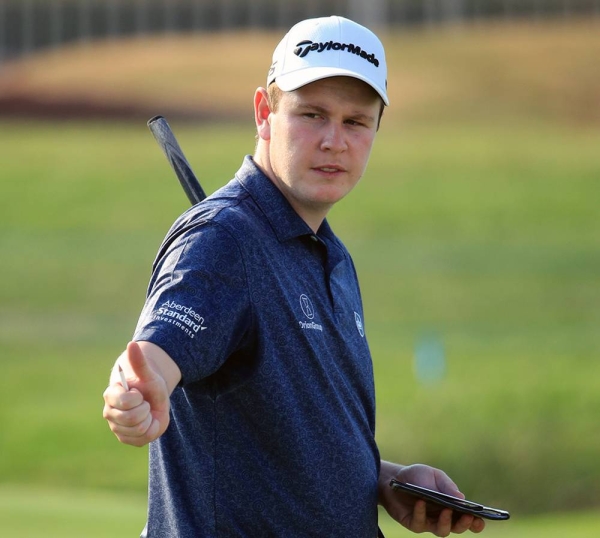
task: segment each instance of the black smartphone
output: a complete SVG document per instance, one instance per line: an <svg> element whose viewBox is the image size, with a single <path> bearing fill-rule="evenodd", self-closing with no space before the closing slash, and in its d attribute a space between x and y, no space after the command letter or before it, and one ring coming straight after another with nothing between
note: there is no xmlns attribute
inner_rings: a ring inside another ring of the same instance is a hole
<svg viewBox="0 0 600 538"><path fill-rule="evenodd" d="M469 500L465 500L412 484L401 482L392 478L390 485L394 490L410 494L440 507L449 508L456 512L470 514L474 515L478 517L493 520L506 520L510 518L509 512L486 506Z"/></svg>

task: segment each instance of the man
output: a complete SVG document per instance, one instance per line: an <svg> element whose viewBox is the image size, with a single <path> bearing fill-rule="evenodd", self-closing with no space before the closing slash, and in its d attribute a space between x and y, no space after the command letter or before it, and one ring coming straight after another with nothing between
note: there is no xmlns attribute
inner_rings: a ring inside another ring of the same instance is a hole
<svg viewBox="0 0 600 538"><path fill-rule="evenodd" d="M423 500L416 502L391 490L388 483L393 477L461 497L457 487L442 471L423 465L403 466L381 461L374 437L375 409L372 363L364 331L361 297L351 257L324 219L332 206L352 190L364 172L387 98L385 53L379 39L366 28L341 17L306 20L293 27L276 48L265 88L258 88L253 99L258 141L254 157L247 157L233 181L182 215L170 230L155 261L147 298L133 340L117 360L105 396L104 415L118 440L138 447L150 443L149 512L144 537L377 537L377 504L381 503L396 520L415 532L431 531L439 536L483 529L483 521L466 515L453 524L450 509L428 520ZM117 367L123 368L131 388L126 392L119 382Z"/></svg>

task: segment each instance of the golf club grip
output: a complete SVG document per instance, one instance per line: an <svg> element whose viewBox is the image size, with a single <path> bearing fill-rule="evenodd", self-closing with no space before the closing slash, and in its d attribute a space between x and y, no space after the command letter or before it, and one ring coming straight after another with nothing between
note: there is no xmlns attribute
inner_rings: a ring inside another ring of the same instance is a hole
<svg viewBox="0 0 600 538"><path fill-rule="evenodd" d="M178 143L173 132L164 117L159 115L154 117L148 121L148 126L172 167L175 172L182 187L190 202L194 205L206 198L206 195Z"/></svg>

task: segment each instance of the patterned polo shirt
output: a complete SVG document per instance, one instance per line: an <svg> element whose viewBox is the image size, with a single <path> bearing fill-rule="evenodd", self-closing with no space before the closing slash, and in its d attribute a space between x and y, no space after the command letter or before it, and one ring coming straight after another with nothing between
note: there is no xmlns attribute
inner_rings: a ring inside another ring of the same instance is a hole
<svg viewBox="0 0 600 538"><path fill-rule="evenodd" d="M276 187L247 156L233 181L182 215L169 231L156 257L147 298L133 339L151 341L165 350L181 369L183 379L171 396L171 422L165 434L150 445L149 510L144 536L152 538L317 537L377 537L377 482L380 458L375 441L375 401L372 363L364 330L362 303L354 265L347 251L325 221L316 235L298 215Z"/></svg>

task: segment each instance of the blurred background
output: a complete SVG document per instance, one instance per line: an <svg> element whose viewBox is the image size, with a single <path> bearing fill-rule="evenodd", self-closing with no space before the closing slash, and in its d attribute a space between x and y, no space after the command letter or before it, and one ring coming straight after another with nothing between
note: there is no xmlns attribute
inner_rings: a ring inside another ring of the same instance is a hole
<svg viewBox="0 0 600 538"><path fill-rule="evenodd" d="M10 537L137 536L146 522L147 450L119 445L102 419L102 396L113 362L131 336L143 301L154 255L171 222L187 207L187 201L145 122L156 113L166 115L207 193L226 183L255 146L251 95L265 82L272 51L289 26L306 17L345 14L377 31L387 49L390 99L366 175L356 189L330 213L330 223L354 255L365 303L365 324L374 359L378 404L378 440L383 457L404 463L424 462L447 470L468 497L512 512L511 521L488 524L489 537L593 537L600 533L600 216L600 0L304 0L0 0L0 389L0 535ZM410 535L381 514L387 538Z"/></svg>

